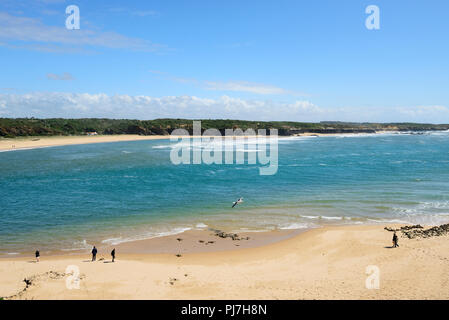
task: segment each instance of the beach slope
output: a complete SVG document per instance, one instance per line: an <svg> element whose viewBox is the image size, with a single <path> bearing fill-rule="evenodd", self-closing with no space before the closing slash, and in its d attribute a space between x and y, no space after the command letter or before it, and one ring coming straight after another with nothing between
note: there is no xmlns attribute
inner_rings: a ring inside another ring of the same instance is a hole
<svg viewBox="0 0 449 320"><path fill-rule="evenodd" d="M32 258L0 259L0 296L15 299L449 299L449 236L443 236L425 239L412 239L399 238L400 248L390 248L392 233L383 230L384 225L372 226L350 226L328 227L310 230L289 239L258 247L215 252L188 253L178 257L173 254L117 254L117 261L111 264L107 255L104 261L90 262L88 255L42 257L41 263L32 263ZM79 268L81 279L79 289L68 289L67 283L73 283L65 272L68 265ZM379 289L367 289L366 284L368 276L367 269L372 271L377 267L379 271ZM30 280L27 286L25 278Z"/></svg>

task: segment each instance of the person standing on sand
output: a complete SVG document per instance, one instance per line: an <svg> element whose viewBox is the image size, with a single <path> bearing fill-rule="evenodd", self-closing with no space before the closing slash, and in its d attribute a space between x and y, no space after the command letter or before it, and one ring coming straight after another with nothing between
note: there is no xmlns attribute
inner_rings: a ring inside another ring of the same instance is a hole
<svg viewBox="0 0 449 320"><path fill-rule="evenodd" d="M36 262L39 262L40 254L39 250L36 250L35 254L36 260Z"/></svg>
<svg viewBox="0 0 449 320"><path fill-rule="evenodd" d="M398 238L396 234L396 232L394 232L393 239L392 238L393 244L393 246L394 248L399 247L398 242Z"/></svg>
<svg viewBox="0 0 449 320"><path fill-rule="evenodd" d="M113 262L115 262L115 248L111 251L112 261Z"/></svg>
<svg viewBox="0 0 449 320"><path fill-rule="evenodd" d="M96 247L94 246L92 250L92 261L96 261L96 257L97 251Z"/></svg>

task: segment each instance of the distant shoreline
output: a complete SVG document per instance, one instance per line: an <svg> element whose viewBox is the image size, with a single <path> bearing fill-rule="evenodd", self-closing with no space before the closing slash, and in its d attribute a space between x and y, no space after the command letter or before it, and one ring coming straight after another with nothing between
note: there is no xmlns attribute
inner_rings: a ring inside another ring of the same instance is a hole
<svg viewBox="0 0 449 320"><path fill-rule="evenodd" d="M84 135L86 136L59 136L43 137L39 136L29 137L4 138L0 140L0 151L22 150L40 148L60 146L99 143L117 142L126 141L154 140L167 139L171 136L151 136L129 135L102 135L90 136Z"/></svg>
<svg viewBox="0 0 449 320"><path fill-rule="evenodd" d="M0 138L0 151L7 151L22 150L60 146L71 145L76 145L98 143L120 142L131 141L162 140L168 140L172 137L169 135L154 135L148 136L140 135L120 134L118 135L98 135L90 136L86 135L74 136L34 136L24 137L4 138ZM372 133L359 132L343 133L318 133L308 132L286 136L278 136L283 138L303 136L330 136L349 135L372 134L397 133L397 131L379 131ZM238 136L242 138L246 136Z"/></svg>

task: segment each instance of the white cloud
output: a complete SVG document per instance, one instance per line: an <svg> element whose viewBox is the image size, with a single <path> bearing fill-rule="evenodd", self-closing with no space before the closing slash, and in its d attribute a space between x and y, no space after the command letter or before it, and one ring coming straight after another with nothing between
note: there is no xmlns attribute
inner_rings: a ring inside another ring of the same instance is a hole
<svg viewBox="0 0 449 320"><path fill-rule="evenodd" d="M73 48L78 51L81 46L110 48L119 49L127 49L139 51L147 51L152 52L164 49L165 45L155 44L139 38L133 38L114 32L103 32L86 29L82 25L80 30L66 30L65 25L57 26L46 25L38 19L34 18L13 16L0 11L0 41L0 45L11 47L26 48L33 49L36 45L37 51L44 45L57 45L64 48ZM49 51L56 51L51 46Z"/></svg>
<svg viewBox="0 0 449 320"><path fill-rule="evenodd" d="M0 94L0 105L4 105L7 112L3 112L3 116L14 117L96 117L150 119L165 117L178 118L223 118L265 120L282 119L288 119L292 118L314 120L311 118L321 112L318 107L307 101L297 101L293 103L279 103L261 100L247 100L225 96L215 99L201 98L193 96L167 96L163 97L116 95L109 96L103 93L95 94L81 93L38 92L23 94Z"/></svg>
<svg viewBox="0 0 449 320"><path fill-rule="evenodd" d="M280 102L269 100L251 100L224 96L214 99L191 96L175 96L155 97L142 95L138 96L79 93L44 92L20 94L7 93L0 94L0 113L2 117L62 117L69 118L94 117L117 118L149 119L160 118L187 118L234 119L268 121L283 120L313 122L334 120L343 121L366 122L414 122L449 123L449 108L442 106L396 107L362 108L349 107L329 108L320 107L307 100L298 100L290 102Z"/></svg>

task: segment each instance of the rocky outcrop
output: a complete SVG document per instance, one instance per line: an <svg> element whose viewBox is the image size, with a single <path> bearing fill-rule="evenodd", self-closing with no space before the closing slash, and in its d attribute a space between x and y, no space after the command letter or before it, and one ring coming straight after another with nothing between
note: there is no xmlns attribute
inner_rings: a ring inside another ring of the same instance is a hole
<svg viewBox="0 0 449 320"><path fill-rule="evenodd" d="M218 230L213 230L215 231L215 235L221 238L230 238L234 241L241 240L248 240L251 238L247 237L240 237L238 234L234 233L228 233Z"/></svg>
<svg viewBox="0 0 449 320"><path fill-rule="evenodd" d="M436 226L429 229L425 229L425 230L422 229L418 230L416 229L408 231L403 231L403 233L406 237L410 239L419 238L426 238L445 235L449 232L449 224L443 224L445 225Z"/></svg>
<svg viewBox="0 0 449 320"><path fill-rule="evenodd" d="M400 229L395 229L387 227L384 228L385 230L393 232L394 231L406 231L416 229L420 229L424 228L422 226L418 224L419 225L405 226L398 228Z"/></svg>
<svg viewBox="0 0 449 320"><path fill-rule="evenodd" d="M384 229L388 231L400 231L404 237L407 237L408 239L423 238L428 238L437 236L441 236L445 235L449 233L449 224L444 224L439 226L435 226L428 229L424 229L421 225L407 226L396 229L385 227Z"/></svg>

